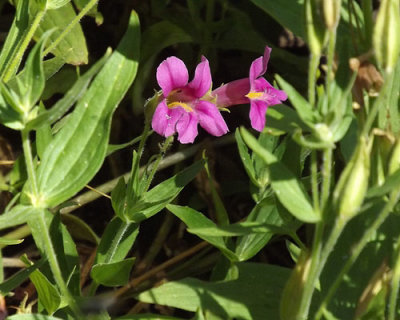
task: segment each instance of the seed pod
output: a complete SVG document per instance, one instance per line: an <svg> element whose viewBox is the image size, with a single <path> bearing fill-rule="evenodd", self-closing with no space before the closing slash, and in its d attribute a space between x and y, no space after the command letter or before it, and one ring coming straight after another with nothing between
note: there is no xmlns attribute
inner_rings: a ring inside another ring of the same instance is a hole
<svg viewBox="0 0 400 320"><path fill-rule="evenodd" d="M358 212L360 207L363 202L368 186L368 182L370 171L370 151L371 147L367 145L366 139L362 136L351 159L343 171L334 192L333 197L334 204L336 211L343 220L343 221L347 221L354 217Z"/></svg>
<svg viewBox="0 0 400 320"><path fill-rule="evenodd" d="M400 51L400 41L399 37L400 21L400 9L398 0L382 0L377 17L373 37L373 44L377 60L381 67L385 69L387 73L391 73L397 61Z"/></svg>
<svg viewBox="0 0 400 320"><path fill-rule="evenodd" d="M328 29L336 29L337 26L340 19L341 0L324 0L323 3L323 11L325 24Z"/></svg>
<svg viewBox="0 0 400 320"><path fill-rule="evenodd" d="M308 251L302 251L300 256L295 267L292 272L284 288L282 295L280 306L280 320L293 320L297 319L298 313L300 306L302 294L304 293L304 286L305 282L309 275L311 259Z"/></svg>

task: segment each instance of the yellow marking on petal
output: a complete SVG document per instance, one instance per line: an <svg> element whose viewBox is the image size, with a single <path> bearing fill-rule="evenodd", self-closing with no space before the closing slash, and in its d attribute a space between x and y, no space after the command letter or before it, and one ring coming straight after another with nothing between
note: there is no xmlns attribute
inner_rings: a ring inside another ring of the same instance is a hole
<svg viewBox="0 0 400 320"><path fill-rule="evenodd" d="M262 92L251 92L253 91L250 92L245 96L250 99L255 99L260 98L262 97L264 93Z"/></svg>
<svg viewBox="0 0 400 320"><path fill-rule="evenodd" d="M189 112L193 112L193 110L188 104L180 102L172 102L167 105L168 107L168 108L172 109L176 107L180 106L185 109L185 110Z"/></svg>

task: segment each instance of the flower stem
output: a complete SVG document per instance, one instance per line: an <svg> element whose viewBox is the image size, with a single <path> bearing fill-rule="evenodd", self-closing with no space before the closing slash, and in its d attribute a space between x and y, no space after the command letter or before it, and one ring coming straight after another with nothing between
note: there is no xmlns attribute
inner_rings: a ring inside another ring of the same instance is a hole
<svg viewBox="0 0 400 320"><path fill-rule="evenodd" d="M4 76L0 76L0 77L5 83L8 82L15 73L22 58L29 44L41 22L46 12L45 10L40 10L35 17L29 30L25 36L15 55L11 62L8 66L4 73Z"/></svg>
<svg viewBox="0 0 400 320"><path fill-rule="evenodd" d="M32 191L31 199L34 206L36 205L39 199L39 194L37 182L36 174L33 161L31 146L29 138L29 131L25 130L21 130L22 144L26 166L28 177L31 185Z"/></svg>
<svg viewBox="0 0 400 320"><path fill-rule="evenodd" d="M318 175L317 164L317 155L316 150L312 150L311 155L311 179L312 191L313 205L314 209L316 212L320 212L319 199L318 181L317 179Z"/></svg>
<svg viewBox="0 0 400 320"><path fill-rule="evenodd" d="M317 55L313 53L311 53L308 75L308 100L312 107L315 105L315 98L316 78L316 72L318 67L319 61L319 55Z"/></svg>
<svg viewBox="0 0 400 320"><path fill-rule="evenodd" d="M322 213L324 213L328 204L329 197L330 193L332 168L332 148L328 148L324 150L323 155L323 173L322 171L323 181L321 195L321 203L320 205L322 209Z"/></svg>
<svg viewBox="0 0 400 320"><path fill-rule="evenodd" d="M57 47L57 46L62 40L75 26L96 4L99 0L92 0L87 3L87 4L71 22L61 33L57 39L47 48L45 50L43 55L45 56Z"/></svg>
<svg viewBox="0 0 400 320"><path fill-rule="evenodd" d="M399 198L400 194L400 190L396 190L391 193L389 200L379 214L378 214L376 219L373 223L364 233L362 237L358 242L354 248L350 257L346 263L337 276L335 280L329 289L327 294L321 304L316 314L316 319L320 319L323 314L324 309L327 307L331 299L338 288L342 279L352 266L357 259L363 249L370 239L373 234L381 225L386 219L393 209L397 202ZM326 251L325 256L327 257L329 253Z"/></svg>

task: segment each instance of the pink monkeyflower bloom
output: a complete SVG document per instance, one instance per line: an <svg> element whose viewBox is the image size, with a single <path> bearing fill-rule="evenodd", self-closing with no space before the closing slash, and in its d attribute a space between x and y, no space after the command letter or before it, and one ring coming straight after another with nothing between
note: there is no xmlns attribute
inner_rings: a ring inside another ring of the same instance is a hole
<svg viewBox="0 0 400 320"><path fill-rule="evenodd" d="M224 120L215 104L207 100L208 94L212 84L211 74L208 61L204 56L196 68L194 79L188 83L188 71L184 63L176 57L172 56L163 61L157 69L156 77L158 83L162 90L162 100L158 105L152 119L152 129L164 137L172 136L176 131L178 134L178 140L182 143L193 143L194 140L198 133L198 124L208 132L215 136L220 136L228 132L228 128Z"/></svg>
<svg viewBox="0 0 400 320"><path fill-rule="evenodd" d="M250 68L249 78L241 79L233 81L222 86L213 91L212 95L216 97L217 105L220 107L228 107L233 105L242 104L250 102L250 113L249 115L252 127L256 130L261 132L265 126L266 121L265 117L268 106L279 104L288 98L284 91L276 89L266 80L261 76L266 72L271 50L271 48L267 47L265 49L264 56L258 58L253 61Z"/></svg>

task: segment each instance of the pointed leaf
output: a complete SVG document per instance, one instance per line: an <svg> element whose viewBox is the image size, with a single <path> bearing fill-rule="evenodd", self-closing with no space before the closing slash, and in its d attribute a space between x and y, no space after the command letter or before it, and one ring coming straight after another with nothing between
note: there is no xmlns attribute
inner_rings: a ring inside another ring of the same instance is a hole
<svg viewBox="0 0 400 320"><path fill-rule="evenodd" d="M120 261L111 263L99 264L94 265L91 272L91 277L98 283L103 285L112 287L115 286L120 286L124 285L128 283L131 270L136 258L132 257L134 258L130 258Z"/></svg>

